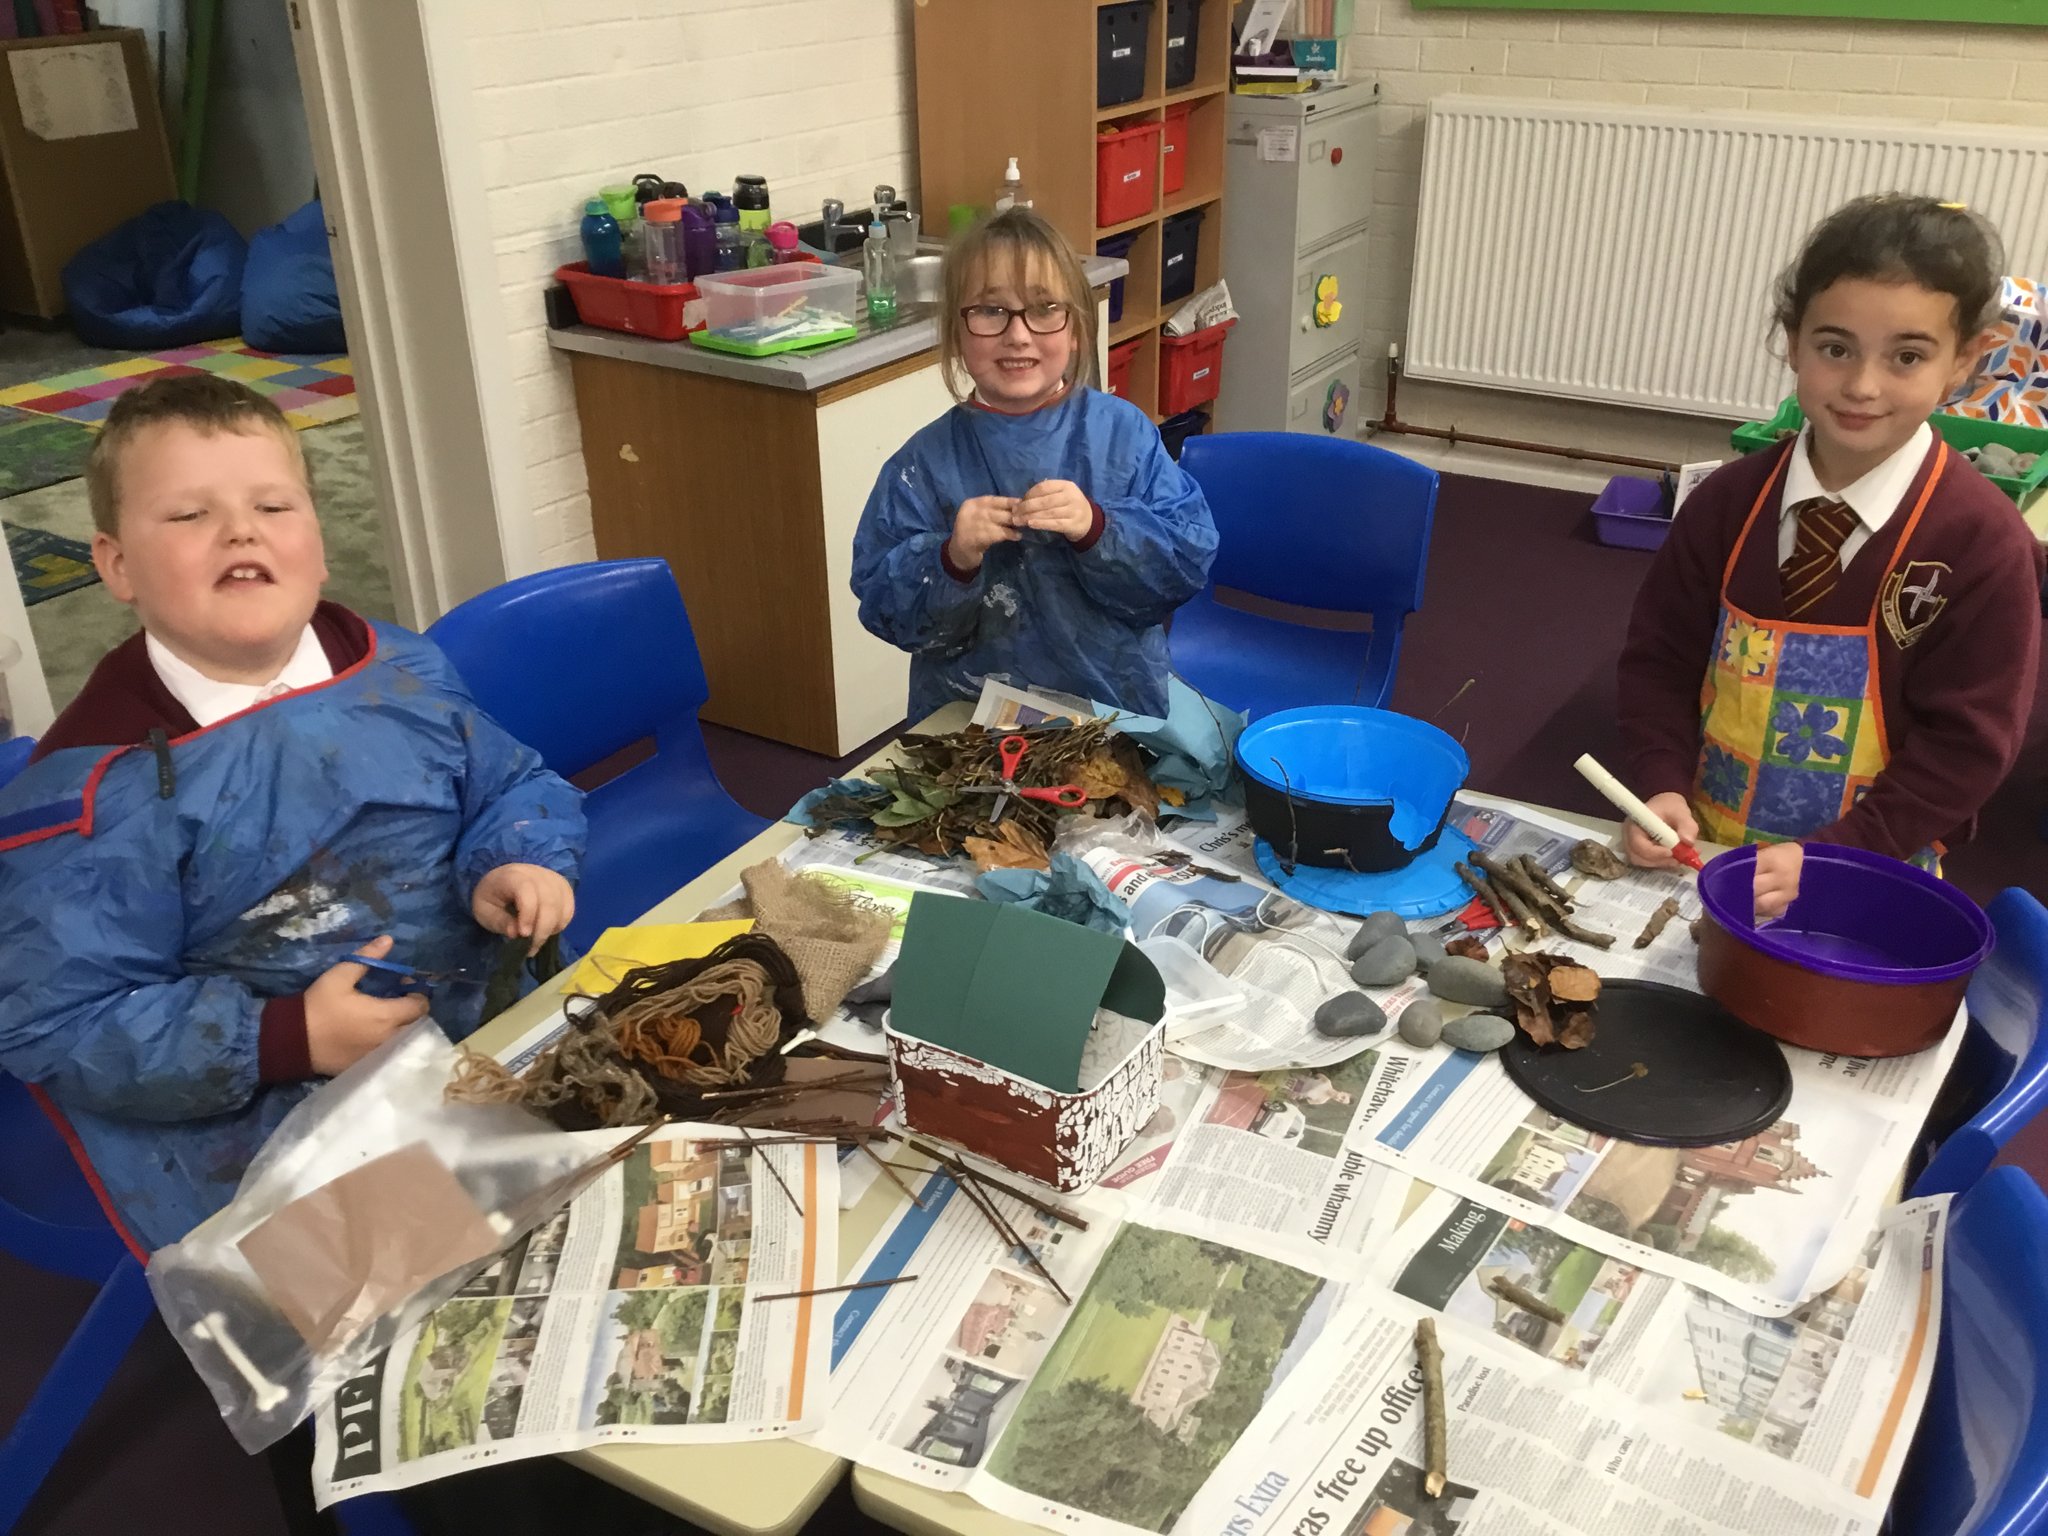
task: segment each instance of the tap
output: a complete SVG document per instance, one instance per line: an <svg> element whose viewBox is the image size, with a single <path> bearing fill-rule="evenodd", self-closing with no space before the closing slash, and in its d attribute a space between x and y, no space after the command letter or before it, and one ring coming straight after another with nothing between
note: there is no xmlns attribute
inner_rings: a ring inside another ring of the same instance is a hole
<svg viewBox="0 0 2048 1536"><path fill-rule="evenodd" d="M828 236L844 223L844 204L840 199L828 198L823 200L821 211L821 221Z"/></svg>
<svg viewBox="0 0 2048 1536"><path fill-rule="evenodd" d="M897 192L893 186L886 184L877 184L873 190L872 207L876 218L883 218L896 202Z"/></svg>

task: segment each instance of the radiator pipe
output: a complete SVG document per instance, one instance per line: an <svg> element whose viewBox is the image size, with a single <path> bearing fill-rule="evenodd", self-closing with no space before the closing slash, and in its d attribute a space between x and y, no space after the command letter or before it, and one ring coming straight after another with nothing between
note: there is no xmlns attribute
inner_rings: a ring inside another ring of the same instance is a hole
<svg viewBox="0 0 2048 1536"><path fill-rule="evenodd" d="M1377 431L1445 440L1453 447L1463 443L1566 458L1597 461L1675 474L1682 466L1671 462L1530 441L1459 432L1458 428L1438 428L1402 423L1397 416L1397 393L1401 367L1398 343L1390 343L1388 348L1384 414L1376 426Z"/></svg>

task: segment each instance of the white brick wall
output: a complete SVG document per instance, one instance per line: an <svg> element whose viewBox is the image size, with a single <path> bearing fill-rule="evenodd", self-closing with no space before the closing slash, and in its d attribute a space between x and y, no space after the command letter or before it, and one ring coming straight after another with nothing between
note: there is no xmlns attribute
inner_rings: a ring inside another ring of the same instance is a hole
<svg viewBox="0 0 2048 1536"><path fill-rule="evenodd" d="M1383 382L1378 362L1405 328L1421 160L1424 104L1436 94L1468 93L1618 104L1661 104L1932 123L2014 124L2048 130L2048 29L1624 15L1534 15L1472 10L1415 9L1409 0L1357 0L1349 72L1383 83L1382 148L1376 191L1373 277L1367 296L1367 415L1380 414ZM1662 458L1712 458L1728 452L1725 428L1704 420L1403 380L1400 415L1407 421Z"/></svg>
<svg viewBox="0 0 2048 1536"><path fill-rule="evenodd" d="M547 346L540 296L556 266L580 257L577 229L583 203L599 187L651 169L700 189L729 187L737 173L766 175L778 215L811 218L826 195L860 206L878 181L908 188L916 179L910 29L903 0L464 0L468 63L504 321L520 401L526 497L536 524L536 547L549 564L593 558L589 504L567 363Z"/></svg>

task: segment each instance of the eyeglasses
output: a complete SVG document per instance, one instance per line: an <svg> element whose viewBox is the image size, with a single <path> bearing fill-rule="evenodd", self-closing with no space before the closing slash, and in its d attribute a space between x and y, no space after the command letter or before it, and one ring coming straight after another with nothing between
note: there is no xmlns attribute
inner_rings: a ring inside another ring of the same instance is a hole
<svg viewBox="0 0 2048 1536"><path fill-rule="evenodd" d="M1028 331L1037 334L1056 334L1068 328L1070 317L1067 306L1054 300L1016 309L989 304L965 306L959 312L969 334L986 338L1000 337L1008 331L1013 320L1021 316Z"/></svg>

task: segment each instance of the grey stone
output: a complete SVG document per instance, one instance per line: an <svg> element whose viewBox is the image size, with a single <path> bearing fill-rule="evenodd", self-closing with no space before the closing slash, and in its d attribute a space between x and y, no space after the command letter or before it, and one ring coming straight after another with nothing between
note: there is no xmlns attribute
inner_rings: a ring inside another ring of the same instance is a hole
<svg viewBox="0 0 2048 1536"><path fill-rule="evenodd" d="M1350 968L1352 979L1362 987L1389 987L1407 979L1416 970L1416 952L1406 936L1390 936L1382 939L1355 957Z"/></svg>
<svg viewBox="0 0 2048 1536"><path fill-rule="evenodd" d="M1448 956L1433 967L1429 976L1429 989L1444 1000L1479 1007L1498 1006L1508 1001L1504 979L1498 965L1464 956Z"/></svg>
<svg viewBox="0 0 2048 1536"><path fill-rule="evenodd" d="M1436 964L1447 957L1442 942L1429 934L1410 934L1409 938L1417 956L1417 969L1426 976Z"/></svg>
<svg viewBox="0 0 2048 1536"><path fill-rule="evenodd" d="M1410 1003L1397 1020L1400 1037L1410 1045L1425 1049L1435 1045L1443 1034L1445 1026L1441 1004L1431 997L1421 997Z"/></svg>
<svg viewBox="0 0 2048 1536"><path fill-rule="evenodd" d="M1382 911L1367 916L1349 942L1344 955L1347 960L1356 959L1384 939L1392 937L1406 937L1406 921L1397 913Z"/></svg>
<svg viewBox="0 0 2048 1536"><path fill-rule="evenodd" d="M1513 1038L1517 1027L1509 1021L1491 1013L1472 1013L1445 1023L1441 1037L1443 1042L1461 1050L1483 1053L1499 1050Z"/></svg>
<svg viewBox="0 0 2048 1536"><path fill-rule="evenodd" d="M1333 996L1320 1005L1313 1017L1314 1028L1325 1036L1339 1038L1373 1035L1385 1029L1388 1021L1385 1012L1371 998L1360 992L1345 992Z"/></svg>

